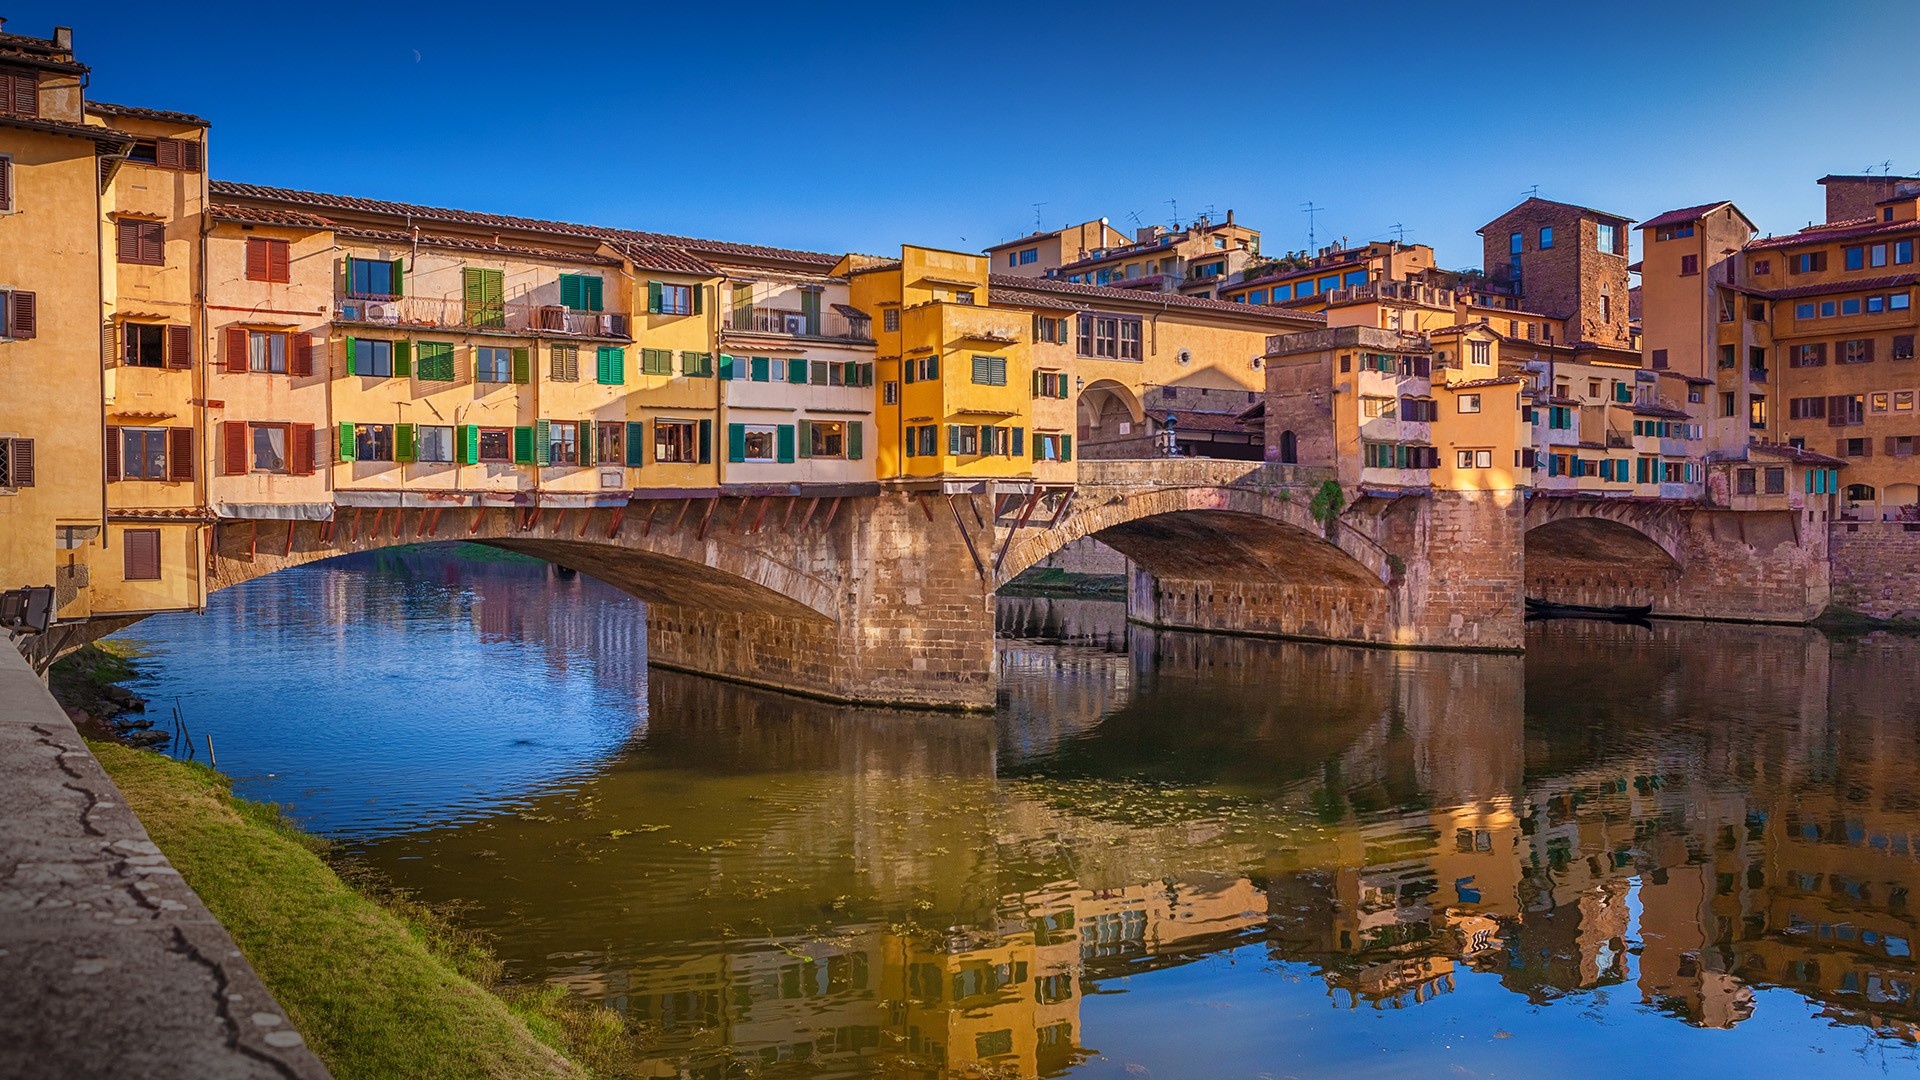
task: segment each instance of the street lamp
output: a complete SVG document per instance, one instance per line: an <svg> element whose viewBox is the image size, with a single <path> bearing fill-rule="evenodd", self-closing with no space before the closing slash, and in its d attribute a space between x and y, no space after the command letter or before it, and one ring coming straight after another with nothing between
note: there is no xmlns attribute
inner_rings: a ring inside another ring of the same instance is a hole
<svg viewBox="0 0 1920 1080"><path fill-rule="evenodd" d="M1161 434L1161 449L1164 456L1170 457L1179 456L1179 450L1177 440L1177 416L1170 411L1165 417Z"/></svg>

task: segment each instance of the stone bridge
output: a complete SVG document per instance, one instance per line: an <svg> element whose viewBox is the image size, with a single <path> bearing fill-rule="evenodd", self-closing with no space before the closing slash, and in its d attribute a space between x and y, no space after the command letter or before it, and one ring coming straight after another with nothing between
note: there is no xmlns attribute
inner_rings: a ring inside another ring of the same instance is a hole
<svg viewBox="0 0 1920 1080"><path fill-rule="evenodd" d="M353 552L433 540L468 540L522 553L591 574L648 602L649 660L664 666L840 701L946 708L990 708L995 694L994 604L998 588L1071 541L1095 536L1133 561L1129 617L1154 626L1416 648L1521 649L1524 594L1578 602L1654 602L1663 613L1803 622L1817 613L1811 556L1792 520L1668 505L1524 496L1518 492L1443 492L1393 497L1370 495L1316 518L1313 499L1333 477L1324 469L1204 459L1082 462L1076 487L1035 490L1011 485L957 493L779 491L648 499L616 496L599 506L484 505L412 495L398 507L337 507L331 521L229 520L216 525L208 554L211 587L224 588L285 568ZM1824 606L1824 546L1816 599Z"/></svg>

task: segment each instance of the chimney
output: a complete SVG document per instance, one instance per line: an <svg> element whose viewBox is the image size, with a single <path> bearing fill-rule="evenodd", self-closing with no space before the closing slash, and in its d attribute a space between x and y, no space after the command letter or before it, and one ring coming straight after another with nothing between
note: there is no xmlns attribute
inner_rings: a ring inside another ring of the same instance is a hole
<svg viewBox="0 0 1920 1080"><path fill-rule="evenodd" d="M1225 223L1230 226L1234 224L1235 220L1235 214L1233 209L1229 208L1226 215Z"/></svg>
<svg viewBox="0 0 1920 1080"><path fill-rule="evenodd" d="M55 27L52 40L56 48L71 53L72 49L72 31L70 27Z"/></svg>

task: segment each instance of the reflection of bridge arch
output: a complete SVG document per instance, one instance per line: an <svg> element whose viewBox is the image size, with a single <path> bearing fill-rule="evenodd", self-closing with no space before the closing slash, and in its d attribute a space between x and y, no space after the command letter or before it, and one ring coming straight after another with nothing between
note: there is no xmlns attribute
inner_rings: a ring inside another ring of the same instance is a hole
<svg viewBox="0 0 1920 1080"><path fill-rule="evenodd" d="M651 603L824 622L838 618L837 585L806 565L806 535L785 535L773 541L752 531L753 499L741 500L716 528L712 521L653 525L622 507L560 510L539 514L525 508L433 508L341 509L331 522L233 522L216 527L208 586L217 590L284 569L341 555L432 541L469 541L521 553L591 575ZM681 509L677 500L661 508L663 520Z"/></svg>

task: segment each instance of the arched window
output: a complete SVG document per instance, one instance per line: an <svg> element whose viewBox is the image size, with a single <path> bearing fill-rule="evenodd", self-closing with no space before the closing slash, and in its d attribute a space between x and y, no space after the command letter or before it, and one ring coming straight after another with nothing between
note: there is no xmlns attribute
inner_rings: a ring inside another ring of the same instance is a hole
<svg viewBox="0 0 1920 1080"><path fill-rule="evenodd" d="M1281 434L1279 446L1280 462L1284 464L1297 464L1297 439L1294 432L1288 430Z"/></svg>
<svg viewBox="0 0 1920 1080"><path fill-rule="evenodd" d="M1858 503L1866 503L1875 501L1876 491L1872 486L1864 484L1851 484L1846 489L1846 498L1850 501Z"/></svg>

